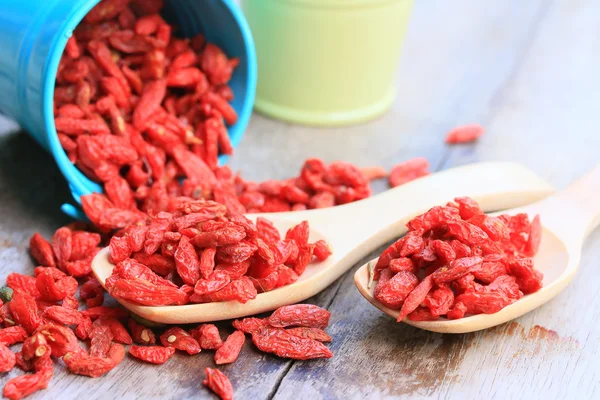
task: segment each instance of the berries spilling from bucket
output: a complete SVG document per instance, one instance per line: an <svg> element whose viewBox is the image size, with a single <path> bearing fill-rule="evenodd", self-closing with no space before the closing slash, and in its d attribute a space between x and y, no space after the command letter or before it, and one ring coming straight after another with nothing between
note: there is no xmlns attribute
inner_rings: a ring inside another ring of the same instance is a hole
<svg viewBox="0 0 600 400"><path fill-rule="evenodd" d="M124 222L138 217L136 210L154 214L167 210L169 199L181 196L214 200L223 204L233 213L294 211L328 207L353 202L370 196L369 180L387 176L386 171L378 167L361 170L350 163L336 162L329 165L318 159L307 159L297 177L281 181L271 180L260 183L246 181L226 167L218 165L219 154L230 155L233 151L227 128L237 122L237 115L230 103L235 96L228 84L240 60L229 58L221 48L206 41L202 33L190 39L179 38L172 34L172 28L158 13L162 7L162 1L103 0L87 15L69 40L59 65L54 98L55 124L59 140L69 159L89 178L102 184L106 195L105 208L119 209L118 217L104 216L99 226L109 229L121 228ZM389 178L392 187L429 173L427 160L419 159L394 168Z"/></svg>

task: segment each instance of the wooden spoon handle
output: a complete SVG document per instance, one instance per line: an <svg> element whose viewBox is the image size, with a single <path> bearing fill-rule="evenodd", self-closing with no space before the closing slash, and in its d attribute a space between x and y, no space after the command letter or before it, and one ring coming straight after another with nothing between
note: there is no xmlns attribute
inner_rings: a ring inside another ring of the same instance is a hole
<svg viewBox="0 0 600 400"><path fill-rule="evenodd" d="M554 232L561 235L566 243L580 246L585 238L596 228L600 225L600 164L591 171L570 185L566 189L530 207L537 212L542 215L542 224L552 228Z"/></svg>
<svg viewBox="0 0 600 400"><path fill-rule="evenodd" d="M362 254L406 232L405 224L413 217L436 205L444 204L459 196L470 196L480 203L485 211L501 210L535 202L553 193L553 188L526 168L517 164L492 162L468 165L433 174L419 179L364 200L335 208L298 213L293 219L308 219L312 227L318 230L326 237L337 252L348 253L360 244Z"/></svg>

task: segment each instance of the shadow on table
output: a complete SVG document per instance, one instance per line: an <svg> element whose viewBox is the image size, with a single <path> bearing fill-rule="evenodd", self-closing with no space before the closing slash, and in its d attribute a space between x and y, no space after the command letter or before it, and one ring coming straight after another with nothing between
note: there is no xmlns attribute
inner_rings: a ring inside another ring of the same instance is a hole
<svg viewBox="0 0 600 400"><path fill-rule="evenodd" d="M0 134L0 202L5 219L16 221L24 217L55 226L62 225L70 221L60 210L60 205L71 200L67 184L50 154L48 153L23 131L14 131L9 133Z"/></svg>

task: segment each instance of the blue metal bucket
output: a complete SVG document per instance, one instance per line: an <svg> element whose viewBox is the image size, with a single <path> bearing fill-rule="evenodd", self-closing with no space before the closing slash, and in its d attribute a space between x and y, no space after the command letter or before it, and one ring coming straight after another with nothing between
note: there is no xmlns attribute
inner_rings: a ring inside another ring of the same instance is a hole
<svg viewBox="0 0 600 400"><path fill-rule="evenodd" d="M0 111L16 121L41 145L52 154L63 175L67 179L74 199L78 202L81 195L102 191L101 186L90 180L71 163L60 145L54 123L53 104L55 81L58 65L67 41L75 28L87 13L97 4L99 0L4 0L0 14ZM198 33L204 33L207 39L221 47L231 57L238 57L241 61L229 83L235 95L232 105L240 117L234 126L228 127L233 147L239 143L250 118L255 97L257 71L255 50L251 32L241 11L233 0L166 0L164 18L177 25L182 35L190 37ZM68 214L78 218L82 215L77 208L67 204L61 209Z"/></svg>

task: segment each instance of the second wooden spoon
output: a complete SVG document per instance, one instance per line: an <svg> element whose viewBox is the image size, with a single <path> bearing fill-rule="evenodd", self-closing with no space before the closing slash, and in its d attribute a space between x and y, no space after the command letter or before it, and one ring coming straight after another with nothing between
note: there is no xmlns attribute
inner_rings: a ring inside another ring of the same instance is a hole
<svg viewBox="0 0 600 400"><path fill-rule="evenodd" d="M493 314L481 314L454 320L442 318L435 321L412 321L407 318L401 321L425 330L443 333L465 333L489 328L514 319L544 304L561 292L574 277L579 265L582 245L586 236L600 224L600 203L597 198L600 188L600 165L587 175L563 191L529 206L521 208L503 211L508 214L527 213L532 218L538 213L544 228L540 248L534 260L536 268L544 274L543 287L538 291L525 296L508 306ZM375 265L377 258L361 267L355 274L355 283L361 294L372 304L385 313L395 318L399 316L399 310L392 310L379 303L372 295L376 284L369 285L369 265ZM572 312L567 309L562 312Z"/></svg>

